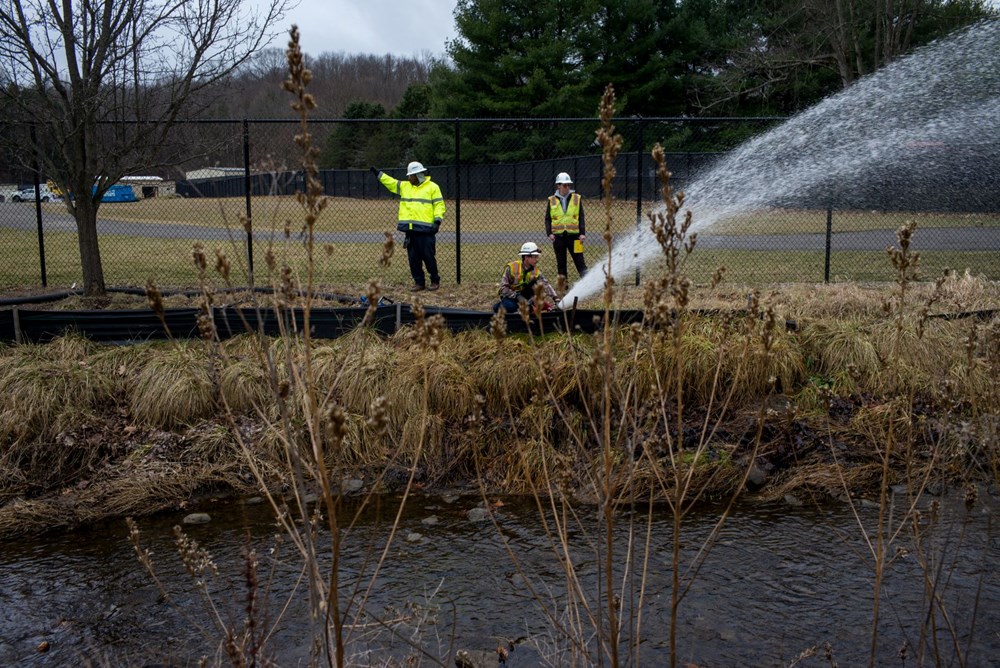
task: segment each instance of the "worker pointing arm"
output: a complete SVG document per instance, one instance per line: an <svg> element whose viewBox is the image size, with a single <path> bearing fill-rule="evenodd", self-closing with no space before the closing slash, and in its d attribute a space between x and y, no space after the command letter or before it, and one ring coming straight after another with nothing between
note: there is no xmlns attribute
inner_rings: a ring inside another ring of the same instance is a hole
<svg viewBox="0 0 1000 668"><path fill-rule="evenodd" d="M388 190L400 198L397 229L406 235L404 246L407 250L409 265L414 284L409 290L416 292L427 289L436 291L441 284L437 265L435 236L440 228L446 209L443 196L439 186L426 174L426 168L419 162L413 161L407 167L407 181L400 181L371 166L370 171L377 176L381 184ZM426 285L424 266L430 275L430 286Z"/></svg>

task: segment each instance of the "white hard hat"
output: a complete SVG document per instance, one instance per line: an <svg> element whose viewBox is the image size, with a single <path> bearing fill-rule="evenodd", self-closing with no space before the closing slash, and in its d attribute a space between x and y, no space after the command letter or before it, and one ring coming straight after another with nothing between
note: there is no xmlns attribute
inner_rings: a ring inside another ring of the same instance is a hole
<svg viewBox="0 0 1000 668"><path fill-rule="evenodd" d="M521 247L519 253L520 256L533 255L541 255L538 246L533 242L525 242Z"/></svg>
<svg viewBox="0 0 1000 668"><path fill-rule="evenodd" d="M556 176L555 180L555 184L572 184L573 182L569 174L565 172L561 172Z"/></svg>
<svg viewBox="0 0 1000 668"><path fill-rule="evenodd" d="M425 167L419 162L413 161L408 164L407 171L407 176L409 176L420 173L426 171Z"/></svg>

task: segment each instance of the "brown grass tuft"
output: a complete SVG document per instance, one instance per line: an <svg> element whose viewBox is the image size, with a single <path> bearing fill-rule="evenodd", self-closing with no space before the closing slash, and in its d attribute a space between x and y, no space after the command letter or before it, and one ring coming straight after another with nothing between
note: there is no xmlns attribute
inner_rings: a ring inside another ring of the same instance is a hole
<svg viewBox="0 0 1000 668"><path fill-rule="evenodd" d="M190 424L202 418L209 417L216 409L215 393L211 378L211 363L203 344L198 341L176 343L161 350L159 354L150 357L139 373L136 382L129 395L129 402L134 419L150 426L161 428Z"/></svg>
<svg viewBox="0 0 1000 668"><path fill-rule="evenodd" d="M107 376L93 366L88 357L93 345L78 336L59 337L49 344L8 347L0 358L0 385L4 390L0 395L0 438L9 442L24 442L41 437L52 436L73 425L76 417L112 399L112 384Z"/></svg>

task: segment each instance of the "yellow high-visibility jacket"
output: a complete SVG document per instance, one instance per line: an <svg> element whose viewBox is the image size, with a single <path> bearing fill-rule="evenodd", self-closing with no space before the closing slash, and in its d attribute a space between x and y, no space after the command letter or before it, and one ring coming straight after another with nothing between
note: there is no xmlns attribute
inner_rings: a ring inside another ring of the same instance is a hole
<svg viewBox="0 0 1000 668"><path fill-rule="evenodd" d="M420 185L412 185L408 180L404 181L397 180L381 171L378 180L390 191L400 197L397 230L427 234L436 232L435 222L443 220L446 210L443 196L439 186L427 176Z"/></svg>
<svg viewBox="0 0 1000 668"><path fill-rule="evenodd" d="M519 295L528 298L533 296L533 286L535 282L541 283L544 291L550 298L556 299L555 291L537 266L533 269L527 269L522 260L516 260L506 265L501 280L498 292L501 297L516 299Z"/></svg>
<svg viewBox="0 0 1000 668"><path fill-rule="evenodd" d="M551 234L555 235L564 234L576 235L580 234L580 220L581 198L578 193L573 192L569 197L565 213L562 209L562 203L559 197L553 195L548 198L551 218Z"/></svg>

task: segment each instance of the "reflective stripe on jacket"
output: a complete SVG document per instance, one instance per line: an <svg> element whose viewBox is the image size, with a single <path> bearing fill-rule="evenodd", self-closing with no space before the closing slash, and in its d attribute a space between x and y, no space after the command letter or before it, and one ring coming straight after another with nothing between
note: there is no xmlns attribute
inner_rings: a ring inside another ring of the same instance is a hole
<svg viewBox="0 0 1000 668"><path fill-rule="evenodd" d="M554 301L557 297L555 291L537 266L529 271L525 271L523 260L517 260L507 264L502 275L499 290L499 295L504 298L515 299L520 296L530 300L534 295L534 286L536 282L541 286L546 295Z"/></svg>
<svg viewBox="0 0 1000 668"><path fill-rule="evenodd" d="M501 280L499 291L501 297L515 298L519 295L525 296L526 291L540 276L540 269L536 266L533 270L527 271L524 270L524 265L522 260L517 260L509 263L505 266L505 270Z"/></svg>
<svg viewBox="0 0 1000 668"><path fill-rule="evenodd" d="M446 210L442 193L438 185L432 181L430 177L426 177L422 183L414 185L407 181L399 181L381 171L379 177L380 182L391 192L400 197L397 229L426 233L433 233L435 220L443 219Z"/></svg>
<svg viewBox="0 0 1000 668"><path fill-rule="evenodd" d="M519 292L528 287L537 280L541 272L537 265L529 271L524 272L524 265L522 260L517 260L507 264L511 272L512 280L512 288Z"/></svg>
<svg viewBox="0 0 1000 668"><path fill-rule="evenodd" d="M566 212L562 211L562 200L556 195L549 196L549 202L551 221L551 234L556 235L565 233L576 235L580 233L579 224L581 196L574 191L568 198Z"/></svg>

